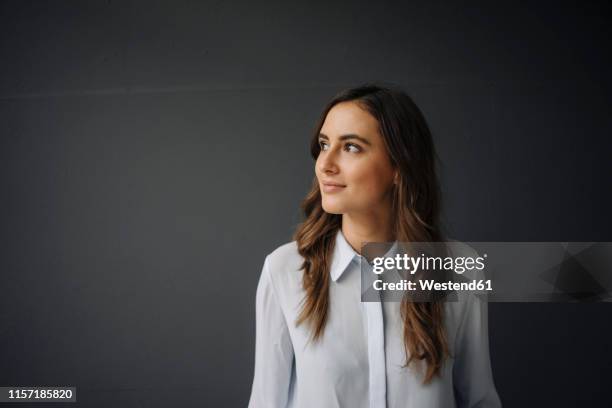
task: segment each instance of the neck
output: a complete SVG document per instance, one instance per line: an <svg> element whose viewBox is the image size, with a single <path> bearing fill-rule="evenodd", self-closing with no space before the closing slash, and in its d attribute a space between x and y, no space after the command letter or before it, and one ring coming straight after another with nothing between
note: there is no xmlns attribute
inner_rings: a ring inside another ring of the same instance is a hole
<svg viewBox="0 0 612 408"><path fill-rule="evenodd" d="M380 212L382 213L352 214L342 214L342 232L347 241L356 252L361 254L362 244L366 242L391 242L396 239L393 235L392 222L390 211Z"/></svg>

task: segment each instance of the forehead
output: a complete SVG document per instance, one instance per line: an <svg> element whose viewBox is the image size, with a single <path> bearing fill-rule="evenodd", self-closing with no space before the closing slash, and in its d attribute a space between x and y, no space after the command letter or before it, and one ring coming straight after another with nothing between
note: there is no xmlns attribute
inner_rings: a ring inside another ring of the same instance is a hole
<svg viewBox="0 0 612 408"><path fill-rule="evenodd" d="M322 127L320 132L331 138L345 134L357 134L363 136L370 136L375 137L378 133L378 121L369 113L354 102L343 102L334 106L328 113Z"/></svg>

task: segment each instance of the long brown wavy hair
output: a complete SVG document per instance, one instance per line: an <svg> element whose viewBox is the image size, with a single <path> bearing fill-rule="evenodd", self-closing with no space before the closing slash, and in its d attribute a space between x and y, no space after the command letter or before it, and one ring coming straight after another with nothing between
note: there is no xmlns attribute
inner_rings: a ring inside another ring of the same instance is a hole
<svg viewBox="0 0 612 408"><path fill-rule="evenodd" d="M377 85L363 85L340 92L326 105L316 126L310 147L312 157L316 161L320 151L319 134L328 113L336 104L349 101L357 103L377 120L392 164L399 172L399 179L392 192L392 209L395 219L393 234L398 242L429 242L440 241L442 237L439 225L441 195L435 166L437 158L430 130L421 111L407 94L400 90ZM304 259L302 266L305 295L296 324L306 323L310 325L313 341L318 340L323 334L328 316L331 257L334 249L336 234L341 227L342 215L326 213L322 207L319 184L315 175L310 191L301 204L305 219L297 228L294 237L299 253ZM439 374L445 358L450 355L443 323L444 317L443 303L440 299L424 302L415 302L404 299L400 306L403 328L404 349L406 354L405 367L412 362L427 363L423 383L427 384Z"/></svg>

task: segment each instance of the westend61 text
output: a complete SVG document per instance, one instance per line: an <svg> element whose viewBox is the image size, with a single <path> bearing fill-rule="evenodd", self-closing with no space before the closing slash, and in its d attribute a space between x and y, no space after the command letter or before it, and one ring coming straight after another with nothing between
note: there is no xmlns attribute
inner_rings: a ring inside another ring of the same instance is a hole
<svg viewBox="0 0 612 408"><path fill-rule="evenodd" d="M492 290L491 280L473 280L469 282L455 282L451 281L445 282L437 282L433 280L424 280L418 279L420 290L424 290L449 291L453 290L470 291L481 291L485 290L490 291ZM381 280L375 280L373 283L373 288L378 291L383 291L387 290L394 291L412 291L417 290L417 286L416 282L403 279L398 282L384 282Z"/></svg>

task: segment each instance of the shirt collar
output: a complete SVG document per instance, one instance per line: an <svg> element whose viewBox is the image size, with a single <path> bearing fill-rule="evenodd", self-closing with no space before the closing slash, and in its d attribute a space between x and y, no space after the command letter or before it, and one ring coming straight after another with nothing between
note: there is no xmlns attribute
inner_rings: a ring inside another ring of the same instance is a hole
<svg viewBox="0 0 612 408"><path fill-rule="evenodd" d="M336 236L334 249L332 257L332 262L330 270L332 281L337 281L353 260L353 259L361 257L350 245L346 240L341 229L338 229Z"/></svg>
<svg viewBox="0 0 612 408"><path fill-rule="evenodd" d="M338 229L336 236L334 249L332 257L332 262L330 270L331 278L335 282L339 279L352 261L355 260L359 262L364 258L353 249L344 236L341 229ZM397 249L397 242L396 240L389 250L384 256L387 257L393 256Z"/></svg>

